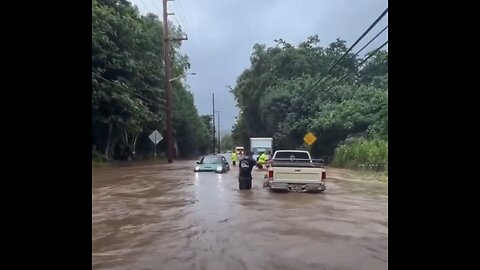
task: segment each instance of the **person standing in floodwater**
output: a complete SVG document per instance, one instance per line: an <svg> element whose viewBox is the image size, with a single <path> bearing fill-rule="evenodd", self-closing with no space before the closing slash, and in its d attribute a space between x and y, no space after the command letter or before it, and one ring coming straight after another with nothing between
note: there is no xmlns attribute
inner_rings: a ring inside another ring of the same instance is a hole
<svg viewBox="0 0 480 270"><path fill-rule="evenodd" d="M252 175L251 173L256 164L256 162L252 157L252 155L250 151L246 151L245 153L245 157L240 160L239 165L239 188L240 190L251 189L252 183Z"/></svg>
<svg viewBox="0 0 480 270"><path fill-rule="evenodd" d="M236 167L236 163L238 158L237 157L237 152L236 154L235 149L231 154L231 158L232 164L235 168Z"/></svg>

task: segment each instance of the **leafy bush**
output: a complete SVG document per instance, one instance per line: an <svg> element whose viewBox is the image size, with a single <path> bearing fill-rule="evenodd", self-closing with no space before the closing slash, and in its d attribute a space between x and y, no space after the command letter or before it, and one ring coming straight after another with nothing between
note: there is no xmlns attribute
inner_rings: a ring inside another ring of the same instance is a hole
<svg viewBox="0 0 480 270"><path fill-rule="evenodd" d="M373 168L388 166L388 141L377 139L369 139L360 138L343 144L336 148L333 161L333 166L344 167L362 167Z"/></svg>

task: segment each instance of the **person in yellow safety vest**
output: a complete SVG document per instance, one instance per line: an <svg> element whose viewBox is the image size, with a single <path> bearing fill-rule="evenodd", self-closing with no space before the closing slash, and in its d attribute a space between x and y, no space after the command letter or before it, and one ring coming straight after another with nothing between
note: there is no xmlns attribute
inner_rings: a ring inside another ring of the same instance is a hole
<svg viewBox="0 0 480 270"><path fill-rule="evenodd" d="M259 157L257 163L259 168L263 168L263 165L267 163L268 157L266 153L262 153Z"/></svg>
<svg viewBox="0 0 480 270"><path fill-rule="evenodd" d="M237 156L237 152L236 154L235 149L231 154L232 165L235 167L236 167Z"/></svg>

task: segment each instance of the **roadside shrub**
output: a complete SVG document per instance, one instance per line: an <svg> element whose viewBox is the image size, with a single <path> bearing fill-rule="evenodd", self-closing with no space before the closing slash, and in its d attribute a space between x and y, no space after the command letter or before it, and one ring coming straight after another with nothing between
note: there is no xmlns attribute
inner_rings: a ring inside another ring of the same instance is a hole
<svg viewBox="0 0 480 270"><path fill-rule="evenodd" d="M103 162L107 161L106 156L96 151L92 151L92 161L99 162Z"/></svg>
<svg viewBox="0 0 480 270"><path fill-rule="evenodd" d="M362 139L355 139L341 145L335 149L333 164L334 166L341 167L357 168L361 167L370 168L382 168L388 166L388 141L378 139L370 140L360 138Z"/></svg>

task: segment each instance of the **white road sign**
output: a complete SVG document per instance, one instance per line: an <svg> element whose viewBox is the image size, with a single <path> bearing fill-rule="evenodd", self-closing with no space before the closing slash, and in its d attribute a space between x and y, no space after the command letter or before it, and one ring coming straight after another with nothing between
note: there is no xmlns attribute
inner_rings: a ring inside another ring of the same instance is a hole
<svg viewBox="0 0 480 270"><path fill-rule="evenodd" d="M163 140L163 138L161 134L156 130L154 131L149 135L149 139L156 145L161 141Z"/></svg>

